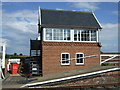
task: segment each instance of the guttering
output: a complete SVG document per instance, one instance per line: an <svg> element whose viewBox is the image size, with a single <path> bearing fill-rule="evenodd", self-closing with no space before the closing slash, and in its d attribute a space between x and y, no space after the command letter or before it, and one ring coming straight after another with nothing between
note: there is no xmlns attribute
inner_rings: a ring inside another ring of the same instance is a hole
<svg viewBox="0 0 120 90"><path fill-rule="evenodd" d="M21 88L28 86L28 87L31 86L40 85L50 83L61 81L68 80L76 78L84 77L94 75L108 72L118 70L120 70L120 68L113 68L111 69L103 70L95 72L88 73L80 75L79 75L68 77L57 79L51 80L40 82L28 84L21 86Z"/></svg>

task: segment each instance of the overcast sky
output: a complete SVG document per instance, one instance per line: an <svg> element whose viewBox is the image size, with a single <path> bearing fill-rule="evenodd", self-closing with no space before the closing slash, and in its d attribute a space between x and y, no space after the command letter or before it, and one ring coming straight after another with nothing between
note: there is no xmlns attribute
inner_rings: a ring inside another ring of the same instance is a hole
<svg viewBox="0 0 120 90"><path fill-rule="evenodd" d="M34 39L37 37L38 37L37 25L38 13L38 8L39 6L44 9L50 9L63 10L67 10L82 11L89 12L94 11L95 14L99 21L103 27L103 28L100 32L100 41L102 45L101 51L104 52L118 52L118 3L112 2L105 2L99 3L101 2L89 3L85 2L85 3L80 2L74 3L76 2L25 2L15 2L17 3L11 2L3 2L2 5L2 36L4 41L6 41L7 45L7 53L9 54L18 53L18 54L22 53L28 55L29 55L30 47L30 39Z"/></svg>

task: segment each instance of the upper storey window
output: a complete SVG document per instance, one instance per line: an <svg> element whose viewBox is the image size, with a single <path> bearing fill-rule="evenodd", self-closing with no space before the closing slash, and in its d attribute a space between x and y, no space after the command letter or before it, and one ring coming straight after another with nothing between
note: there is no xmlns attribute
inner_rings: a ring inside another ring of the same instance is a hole
<svg viewBox="0 0 120 90"><path fill-rule="evenodd" d="M49 40L62 41L69 41L70 39L70 29L61 29L53 28L55 29L47 28L45 30L45 40Z"/></svg>
<svg viewBox="0 0 120 90"><path fill-rule="evenodd" d="M52 29L48 28L46 31L46 40L52 40Z"/></svg>
<svg viewBox="0 0 120 90"><path fill-rule="evenodd" d="M96 31L94 30L92 31L91 32L91 41L96 41L97 40L96 36L97 38Z"/></svg>
<svg viewBox="0 0 120 90"><path fill-rule="evenodd" d="M89 30L82 30L81 33L81 41L90 41L90 35Z"/></svg>
<svg viewBox="0 0 120 90"><path fill-rule="evenodd" d="M70 30L68 29L64 29L64 40L70 40Z"/></svg>
<svg viewBox="0 0 120 90"><path fill-rule="evenodd" d="M74 41L97 41L97 33L96 35L97 31L95 30L74 30Z"/></svg>
<svg viewBox="0 0 120 90"><path fill-rule="evenodd" d="M53 28L44 28L44 30L42 31L44 31L43 35L44 37L44 41L62 41L77 42L94 42L98 41L98 33L97 35L98 31L96 30L91 30L87 29L89 30L85 29L67 29Z"/></svg>

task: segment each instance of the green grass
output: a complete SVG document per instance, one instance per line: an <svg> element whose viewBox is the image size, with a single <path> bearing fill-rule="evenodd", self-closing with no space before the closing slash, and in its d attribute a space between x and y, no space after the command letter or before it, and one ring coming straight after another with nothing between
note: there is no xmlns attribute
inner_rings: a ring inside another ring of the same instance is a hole
<svg viewBox="0 0 120 90"><path fill-rule="evenodd" d="M7 53L6 58L7 59L12 59L21 58L19 59L23 58L30 57L26 55L8 55Z"/></svg>
<svg viewBox="0 0 120 90"><path fill-rule="evenodd" d="M103 63L102 66L115 66L113 64L105 63Z"/></svg>

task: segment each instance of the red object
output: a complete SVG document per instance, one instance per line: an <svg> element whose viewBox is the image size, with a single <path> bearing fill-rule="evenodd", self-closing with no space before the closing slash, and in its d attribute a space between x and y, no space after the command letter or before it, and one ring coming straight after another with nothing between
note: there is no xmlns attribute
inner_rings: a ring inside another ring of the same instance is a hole
<svg viewBox="0 0 120 90"><path fill-rule="evenodd" d="M12 64L11 67L11 74L17 74L18 70L18 64Z"/></svg>

